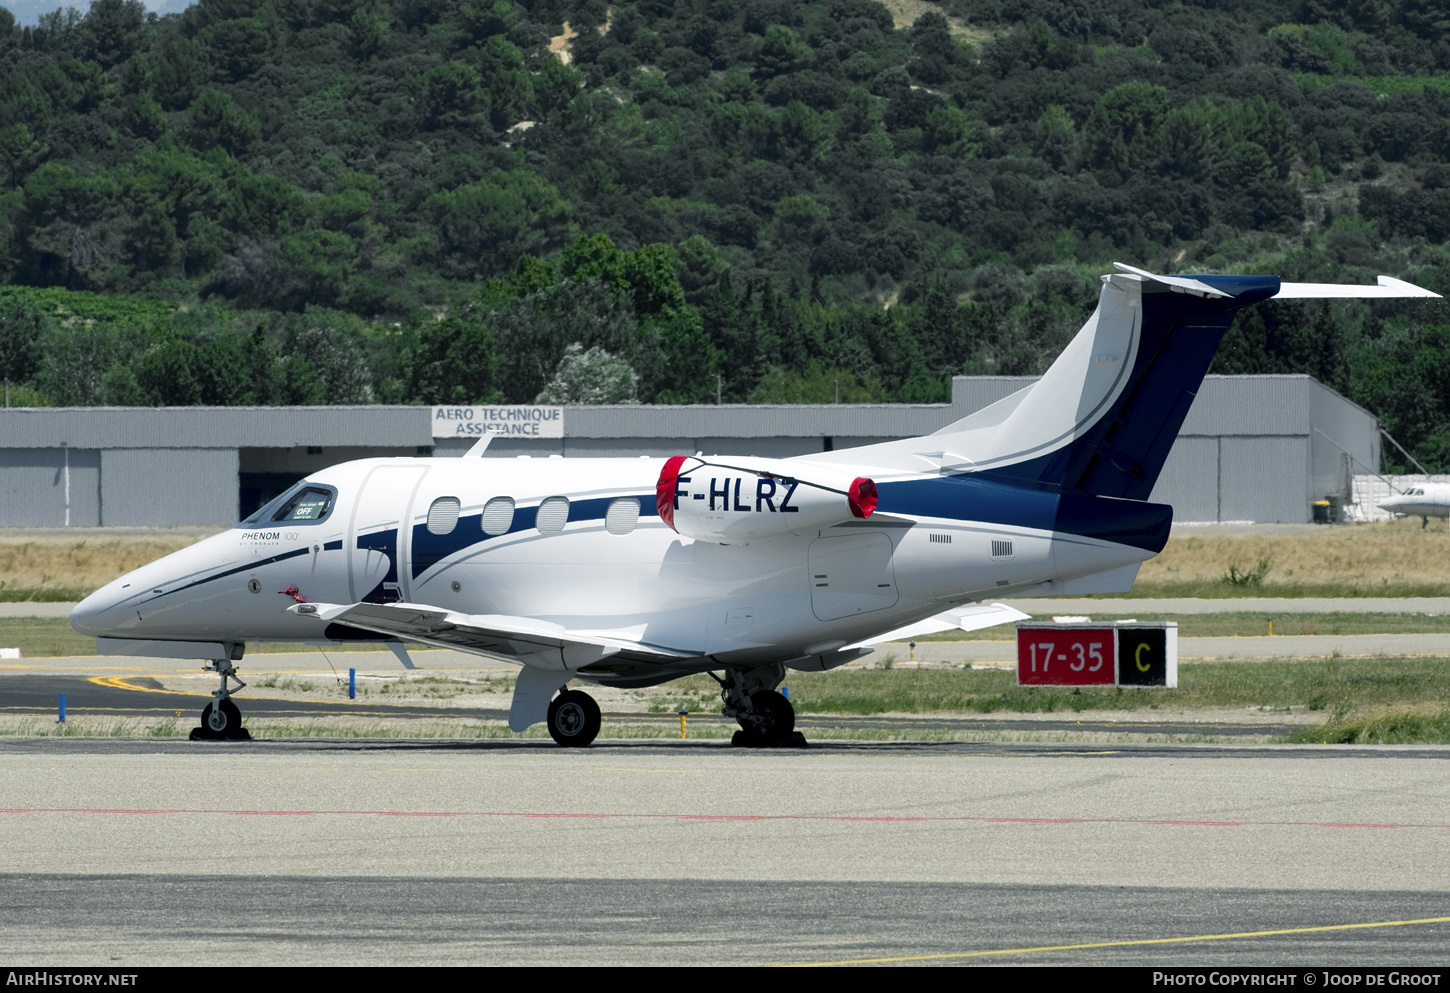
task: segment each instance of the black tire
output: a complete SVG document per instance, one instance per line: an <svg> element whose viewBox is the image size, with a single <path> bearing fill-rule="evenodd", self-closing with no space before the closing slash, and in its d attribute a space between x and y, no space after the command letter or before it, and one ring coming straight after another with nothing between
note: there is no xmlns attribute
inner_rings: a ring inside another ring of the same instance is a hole
<svg viewBox="0 0 1450 993"><path fill-rule="evenodd" d="M217 719L213 721L213 704L208 704L202 712L200 730L202 738L218 740L242 738L246 734L241 725L241 714L239 709L230 699L222 701Z"/></svg>
<svg viewBox="0 0 1450 993"><path fill-rule="evenodd" d="M569 690L560 694L551 703L548 711L547 724L550 735L558 745L565 747L585 747L593 742L601 729L602 718L597 702L585 692L574 690Z"/></svg>
<svg viewBox="0 0 1450 993"><path fill-rule="evenodd" d="M794 710L788 699L775 690L761 690L750 697L754 716L741 719L745 747L775 747L789 740L794 729Z"/></svg>

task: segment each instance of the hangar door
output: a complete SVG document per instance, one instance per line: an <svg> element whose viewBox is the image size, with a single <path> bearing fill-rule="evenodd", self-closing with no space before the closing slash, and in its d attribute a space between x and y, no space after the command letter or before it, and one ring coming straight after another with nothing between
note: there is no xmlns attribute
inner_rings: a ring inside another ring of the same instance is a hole
<svg viewBox="0 0 1450 993"><path fill-rule="evenodd" d="M0 449L0 527L94 527L100 525L100 452L95 450L65 449Z"/></svg>

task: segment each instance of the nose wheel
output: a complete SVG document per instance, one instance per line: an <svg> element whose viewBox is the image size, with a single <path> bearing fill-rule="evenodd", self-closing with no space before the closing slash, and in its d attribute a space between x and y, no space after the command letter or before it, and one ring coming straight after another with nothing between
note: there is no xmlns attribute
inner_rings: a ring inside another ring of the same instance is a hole
<svg viewBox="0 0 1450 993"><path fill-rule="evenodd" d="M192 730L190 740L250 740L252 735L242 726L240 710L230 698L229 682L235 681L237 689L245 688L245 684L235 674L235 667L230 659L214 660L212 665L204 667L203 671L216 672L220 675L221 684L218 690L213 691L213 701L204 708L201 714L200 726Z"/></svg>

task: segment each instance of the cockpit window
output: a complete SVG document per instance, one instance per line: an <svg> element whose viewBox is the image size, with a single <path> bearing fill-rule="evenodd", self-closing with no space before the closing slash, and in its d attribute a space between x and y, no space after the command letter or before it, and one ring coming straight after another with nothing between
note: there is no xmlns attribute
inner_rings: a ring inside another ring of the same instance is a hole
<svg viewBox="0 0 1450 993"><path fill-rule="evenodd" d="M241 527L262 526L279 522L317 522L327 517L335 500L335 490L321 486L309 485L288 491L268 503L241 523Z"/></svg>
<svg viewBox="0 0 1450 993"><path fill-rule="evenodd" d="M330 508L333 494L327 490L309 487L300 492L275 513L271 519L273 522L292 521L313 521L322 519Z"/></svg>

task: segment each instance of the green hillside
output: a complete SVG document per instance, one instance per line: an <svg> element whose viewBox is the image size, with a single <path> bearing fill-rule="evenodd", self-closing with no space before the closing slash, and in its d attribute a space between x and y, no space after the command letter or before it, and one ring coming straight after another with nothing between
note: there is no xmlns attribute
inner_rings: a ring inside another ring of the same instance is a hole
<svg viewBox="0 0 1450 993"><path fill-rule="evenodd" d="M14 404L611 401L777 401L944 401L951 374L1039 372L1092 309L1096 279L1114 259L1167 271L1269 271L1291 279L1370 280L1380 271L1450 292L1450 17L1432 0L1183 3L1091 0L744 0L468 0L209 0L162 19L125 0L99 0L86 13L58 12L22 29L0 10L0 284L0 365ZM1427 465L1450 468L1450 315L1443 304L1281 304L1246 314L1224 347L1215 372L1308 372L1367 406Z"/></svg>

